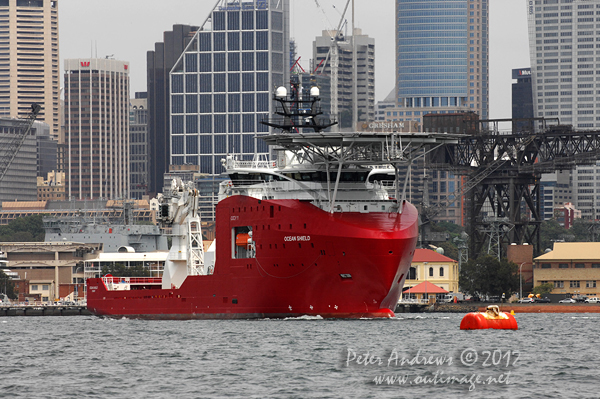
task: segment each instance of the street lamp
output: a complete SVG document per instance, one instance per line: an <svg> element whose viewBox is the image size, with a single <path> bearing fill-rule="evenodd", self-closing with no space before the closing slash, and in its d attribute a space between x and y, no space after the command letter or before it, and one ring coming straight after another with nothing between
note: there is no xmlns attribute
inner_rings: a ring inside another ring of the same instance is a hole
<svg viewBox="0 0 600 399"><path fill-rule="evenodd" d="M522 299L522 267L526 262L522 262L519 268L520 278L520 299Z"/></svg>

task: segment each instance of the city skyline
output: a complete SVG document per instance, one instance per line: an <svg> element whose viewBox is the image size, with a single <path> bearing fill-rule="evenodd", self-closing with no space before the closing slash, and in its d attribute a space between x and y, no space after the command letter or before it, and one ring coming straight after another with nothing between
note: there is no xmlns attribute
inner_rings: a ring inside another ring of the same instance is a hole
<svg viewBox="0 0 600 399"><path fill-rule="evenodd" d="M154 48L154 43L161 41L163 32L169 30L177 23L200 25L205 20L215 2L200 2L189 0L177 0L178 8L163 2L132 0L120 3L115 0L95 1L62 0L59 5L60 51L61 60L68 58L83 58L97 55L101 58L109 56L131 63L131 93L146 91L146 52ZM526 0L490 0L490 118L509 118L511 114L511 69L530 67L527 33ZM378 8L374 8L372 2L355 0L355 26L362 29L364 33L375 39L375 94L376 101L382 101L393 88L395 62L394 17L394 0L382 0L377 2ZM330 25L336 25L346 2L342 0L320 1L321 9L311 2L300 2L291 0L291 38L296 40L301 64L306 69L312 56L312 41ZM119 13L110 12L114 5L119 7ZM347 18L350 27L351 16L349 7ZM104 21L111 19L110 30ZM503 21L517 21L509 26ZM81 18L89 14L96 18ZM382 19L380 15L390 17Z"/></svg>

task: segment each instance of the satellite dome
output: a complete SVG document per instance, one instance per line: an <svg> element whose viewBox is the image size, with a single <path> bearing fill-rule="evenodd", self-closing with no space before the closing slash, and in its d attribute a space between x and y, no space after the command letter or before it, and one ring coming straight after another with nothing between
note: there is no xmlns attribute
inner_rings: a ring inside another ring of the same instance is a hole
<svg viewBox="0 0 600 399"><path fill-rule="evenodd" d="M283 86L281 86L276 89L275 96L279 98L285 98L287 95L287 89Z"/></svg>
<svg viewBox="0 0 600 399"><path fill-rule="evenodd" d="M320 91L318 87L314 86L310 88L310 96L314 97L318 97L320 95Z"/></svg>
<svg viewBox="0 0 600 399"><path fill-rule="evenodd" d="M444 249L440 247L436 248L435 252L437 252L439 254L444 255Z"/></svg>

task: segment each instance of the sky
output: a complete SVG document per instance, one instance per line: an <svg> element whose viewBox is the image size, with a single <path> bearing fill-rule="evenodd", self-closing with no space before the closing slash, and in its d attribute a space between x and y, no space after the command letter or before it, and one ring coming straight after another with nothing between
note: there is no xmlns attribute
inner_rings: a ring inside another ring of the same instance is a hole
<svg viewBox="0 0 600 399"><path fill-rule="evenodd" d="M130 63L130 93L146 91L146 52L154 49L154 43L162 41L164 31L171 30L174 24L202 25L217 1L215 0L60 0L59 5L59 39L61 66L61 82L64 59L97 57L103 58L107 56ZM490 0L490 119L511 118L511 69L530 67L527 30L526 0ZM375 101L383 100L393 88L395 77L395 57L394 0L354 0L354 25L375 40ZM291 16L291 38L296 40L301 65L307 70L312 56L312 42L324 29L336 28L347 0L290 0ZM351 27L351 4L345 15Z"/></svg>

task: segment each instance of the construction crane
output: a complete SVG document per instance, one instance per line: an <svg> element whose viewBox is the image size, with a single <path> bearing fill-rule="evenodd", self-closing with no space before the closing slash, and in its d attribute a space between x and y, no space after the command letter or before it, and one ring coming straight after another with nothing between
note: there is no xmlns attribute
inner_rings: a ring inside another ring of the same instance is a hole
<svg viewBox="0 0 600 399"><path fill-rule="evenodd" d="M27 117L21 120L19 124L15 128L15 133L13 137L9 139L8 143L4 149L4 156L0 160L0 182L3 180L16 155L20 149L29 133L34 122L37 116L41 110L41 106L34 102L31 106L31 110Z"/></svg>

